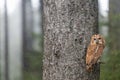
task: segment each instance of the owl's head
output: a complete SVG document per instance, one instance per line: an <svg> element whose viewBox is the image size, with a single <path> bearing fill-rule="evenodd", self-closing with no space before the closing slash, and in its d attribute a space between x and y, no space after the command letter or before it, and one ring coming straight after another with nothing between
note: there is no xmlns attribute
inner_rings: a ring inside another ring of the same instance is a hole
<svg viewBox="0 0 120 80"><path fill-rule="evenodd" d="M92 36L91 39L91 40L90 44L93 45L100 45L98 44L104 45L105 43L105 41L103 37L99 34L96 34Z"/></svg>

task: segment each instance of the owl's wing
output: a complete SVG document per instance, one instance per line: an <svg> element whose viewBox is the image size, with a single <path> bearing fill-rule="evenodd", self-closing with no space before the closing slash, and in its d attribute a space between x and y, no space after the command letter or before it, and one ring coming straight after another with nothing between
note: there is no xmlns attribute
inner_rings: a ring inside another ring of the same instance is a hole
<svg viewBox="0 0 120 80"><path fill-rule="evenodd" d="M96 47L97 50L94 55L92 62L92 64L95 64L101 56L104 48L104 45L96 46L99 48L97 49Z"/></svg>
<svg viewBox="0 0 120 80"><path fill-rule="evenodd" d="M86 64L89 65L91 64L94 57L94 55L93 55L95 51L96 47L95 45L89 45L87 50L86 59Z"/></svg>

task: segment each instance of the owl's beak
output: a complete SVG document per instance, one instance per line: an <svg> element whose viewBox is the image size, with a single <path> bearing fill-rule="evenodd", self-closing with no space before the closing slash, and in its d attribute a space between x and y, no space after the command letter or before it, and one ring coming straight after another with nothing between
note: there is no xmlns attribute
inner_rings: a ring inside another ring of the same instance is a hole
<svg viewBox="0 0 120 80"><path fill-rule="evenodd" d="M99 44L99 40L97 38L96 43L97 44Z"/></svg>

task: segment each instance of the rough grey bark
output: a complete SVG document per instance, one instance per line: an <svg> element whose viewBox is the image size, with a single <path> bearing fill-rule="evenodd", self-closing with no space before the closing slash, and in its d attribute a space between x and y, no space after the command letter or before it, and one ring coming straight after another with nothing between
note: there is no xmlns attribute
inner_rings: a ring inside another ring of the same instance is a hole
<svg viewBox="0 0 120 80"><path fill-rule="evenodd" d="M98 33L98 4L97 0L43 0L43 7L44 15L43 19L44 39L44 51L43 70L43 80L99 80L99 65L96 66L94 71L90 73L87 72L85 68L85 57L86 49L90 40L91 35L96 33L97 31Z"/></svg>

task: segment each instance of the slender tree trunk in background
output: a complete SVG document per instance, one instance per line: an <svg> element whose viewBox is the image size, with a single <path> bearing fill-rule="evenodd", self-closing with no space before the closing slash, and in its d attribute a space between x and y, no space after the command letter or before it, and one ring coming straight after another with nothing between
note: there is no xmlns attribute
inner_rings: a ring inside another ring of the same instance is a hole
<svg viewBox="0 0 120 80"><path fill-rule="evenodd" d="M119 40L120 42L120 37L117 36L120 34L120 10L119 6L120 8L120 4L119 0L109 0L109 36L111 40L110 43L110 49L109 49L111 53L112 50L112 52L120 49L120 45Z"/></svg>
<svg viewBox="0 0 120 80"><path fill-rule="evenodd" d="M22 31L23 35L23 47L22 45L23 55L22 54L23 58L22 61L23 59L23 65L22 66L25 71L26 67L26 63L25 65L26 62L25 57L26 47L25 38L25 34L26 30L25 32L26 28L25 29L26 25L25 22L26 24L25 11L25 5L26 1L24 0L22 0L22 27L23 31L22 29L23 33Z"/></svg>
<svg viewBox="0 0 120 80"><path fill-rule="evenodd" d="M27 71L29 70L30 65L28 64L30 64L27 58L28 56L29 54L30 56L30 51L32 51L33 50L32 45L32 40L33 36L32 38L33 30L33 12L31 11L33 11L32 7L32 3L31 0L22 0L22 17L23 21L22 19L23 23L22 21L23 29L23 54L24 52L23 57L23 69Z"/></svg>
<svg viewBox="0 0 120 80"><path fill-rule="evenodd" d="M43 7L44 15L43 19L44 39L44 51L43 70L43 80L99 80L99 65L96 66L95 71L91 72L93 73L88 73L86 70L85 63L86 49L90 40L91 35L92 35L98 32L98 4L97 0L43 0Z"/></svg>
<svg viewBox="0 0 120 80"><path fill-rule="evenodd" d="M26 39L25 43L26 41L26 46L27 52L29 52L33 50L33 12L32 1L30 0L26 0L25 8L25 12L26 24Z"/></svg>
<svg viewBox="0 0 120 80"><path fill-rule="evenodd" d="M33 11L32 4L31 0L22 0L23 4L22 5L22 10L23 16L22 14L23 18L23 27L24 35L23 33L24 37L24 41L26 52L28 52L32 50L33 50L32 45L33 40L32 42L33 38L32 40L33 28Z"/></svg>
<svg viewBox="0 0 120 80"><path fill-rule="evenodd" d="M7 9L8 11L7 6L7 0L5 0L4 6L5 10L5 16L4 14L5 20L4 18L5 22L4 25L5 23L5 80L9 80L9 51L8 53L9 49L8 47L9 45L8 46L9 42L8 44L9 40L7 39L9 39L8 34L8 13Z"/></svg>

